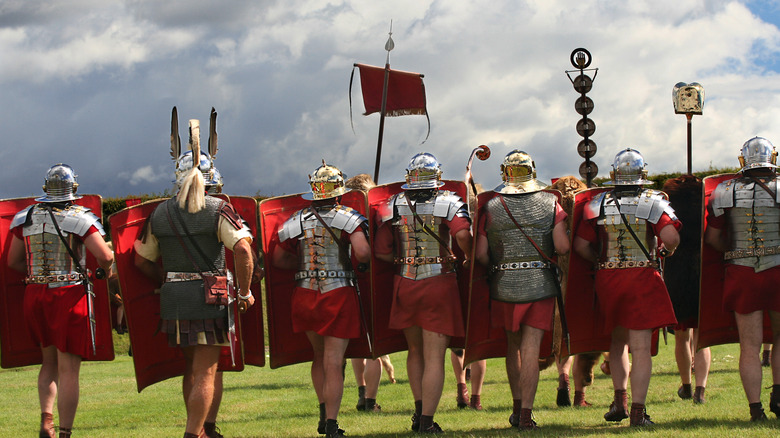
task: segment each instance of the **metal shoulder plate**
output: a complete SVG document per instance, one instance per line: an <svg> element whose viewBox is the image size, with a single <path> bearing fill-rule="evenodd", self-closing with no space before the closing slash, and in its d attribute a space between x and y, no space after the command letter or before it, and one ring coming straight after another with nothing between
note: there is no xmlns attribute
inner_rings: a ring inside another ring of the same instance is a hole
<svg viewBox="0 0 780 438"><path fill-rule="evenodd" d="M284 222L278 232L279 240L281 243L291 238L297 237L303 233L302 218L303 210L300 210L295 213L288 219Z"/></svg>
<svg viewBox="0 0 780 438"><path fill-rule="evenodd" d="M677 220L677 218L673 208L672 208L667 196L664 192L645 188L637 198L635 216L640 219L644 219L651 223L657 224L661 217L665 212L672 220Z"/></svg>
<svg viewBox="0 0 780 438"><path fill-rule="evenodd" d="M26 223L30 210L36 205L33 204L20 211L16 214L12 220L10 225L10 229L20 226Z"/></svg>
<svg viewBox="0 0 780 438"><path fill-rule="evenodd" d="M355 231L359 226L367 221L367 218L365 217L356 210L350 207L339 205L335 209L335 215L330 223L330 227L342 230L349 234Z"/></svg>
<svg viewBox="0 0 780 438"><path fill-rule="evenodd" d="M53 210L54 216L58 223L60 229L64 232L74 234L82 237L86 235L90 228L94 226L101 236L105 236L105 231L98 217L88 208L74 204L62 210ZM41 204L36 204L30 214L40 217L32 222L42 225L41 231L53 226L50 215L46 209L41 208ZM51 233L57 233L53 229Z"/></svg>
<svg viewBox="0 0 780 438"><path fill-rule="evenodd" d="M591 220L600 217L601 213L601 208L605 198L606 192L601 192L591 199L585 207L583 213L583 217L587 220Z"/></svg>
<svg viewBox="0 0 780 438"><path fill-rule="evenodd" d="M446 218L448 220L452 220L455 216L469 218L469 216L466 204L459 195L450 191L440 191L436 198L433 212L433 216Z"/></svg>
<svg viewBox="0 0 780 438"><path fill-rule="evenodd" d="M716 217L721 216L727 208L732 208L734 205L734 195L736 179L729 179L731 180L724 181L718 184L712 193L710 202L713 212Z"/></svg>

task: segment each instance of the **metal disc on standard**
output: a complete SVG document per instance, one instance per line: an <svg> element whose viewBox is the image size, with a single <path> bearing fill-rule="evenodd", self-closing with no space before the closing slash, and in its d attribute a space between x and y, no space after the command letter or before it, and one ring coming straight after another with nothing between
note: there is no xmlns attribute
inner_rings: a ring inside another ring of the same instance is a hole
<svg viewBox="0 0 780 438"><path fill-rule="evenodd" d="M593 111L594 107L594 102L589 97L585 96L580 96L575 102L575 109L578 114L583 115L588 115Z"/></svg>
<svg viewBox="0 0 780 438"><path fill-rule="evenodd" d="M597 150L597 145L592 140L588 139L580 141L577 147L578 154L583 158L591 158L596 154Z"/></svg>
<svg viewBox="0 0 780 438"><path fill-rule="evenodd" d="M581 177L586 179L590 178L591 179L595 178L598 173L598 169L597 165L593 162L583 162L579 167L579 173Z"/></svg>
<svg viewBox="0 0 780 438"><path fill-rule="evenodd" d="M575 90L580 93L586 93L591 90L593 81L590 77L584 74L579 74L573 81L573 85Z"/></svg>
<svg viewBox="0 0 780 438"><path fill-rule="evenodd" d="M592 136L595 132L595 123L589 118L586 117L578 121L576 128L578 134L584 137L588 137Z"/></svg>

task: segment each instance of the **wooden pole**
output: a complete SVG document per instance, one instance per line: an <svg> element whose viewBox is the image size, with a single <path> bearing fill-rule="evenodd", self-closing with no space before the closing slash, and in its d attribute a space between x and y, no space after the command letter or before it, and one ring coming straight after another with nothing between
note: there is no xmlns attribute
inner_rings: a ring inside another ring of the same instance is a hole
<svg viewBox="0 0 780 438"><path fill-rule="evenodd" d="M390 69L390 64L386 62L385 69L382 98L380 114L380 119L375 164L374 179L374 183L378 184L379 173L383 138L384 123L386 114L386 108L388 85Z"/></svg>

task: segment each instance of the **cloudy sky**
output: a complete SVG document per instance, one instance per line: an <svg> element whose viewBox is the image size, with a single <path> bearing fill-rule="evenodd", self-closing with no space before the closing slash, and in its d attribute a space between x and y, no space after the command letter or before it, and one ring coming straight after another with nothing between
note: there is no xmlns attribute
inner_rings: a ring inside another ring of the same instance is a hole
<svg viewBox="0 0 780 438"><path fill-rule="evenodd" d="M572 69L568 56L577 46L589 49L598 72L593 86L596 162L603 177L618 150L633 146L644 153L651 173L686 170L686 120L672 111L671 92L676 82L700 82L707 92L704 114L693 118L693 170L736 165L741 144L756 134L780 143L780 1L677 0L627 1L619 0L392 0L384 1L266 0L250 1L185 0L5 0L0 3L0 198L37 195L48 166L61 161L72 165L79 175L80 191L109 197L161 192L171 187L173 169L169 140L171 107L178 106L182 139L186 143L187 119L198 118L206 126L211 106L218 110L219 151L215 163L224 175L227 193L239 195L277 195L306 191L307 175L325 159L348 174L373 173L379 115L364 116L358 80L352 90L354 130L350 127L349 80L354 62L384 66L391 19L395 47L390 56L391 68L424 73L431 124L430 138L423 144L428 124L422 115L386 119L380 183L401 180L409 158L420 150L432 152L441 160L445 178L461 179L471 149L485 143L494 151L490 160L474 164L475 180L491 188L499 182L498 168L505 153L517 147L533 155L541 179L578 173L580 162L574 101L578 97L564 71Z"/></svg>

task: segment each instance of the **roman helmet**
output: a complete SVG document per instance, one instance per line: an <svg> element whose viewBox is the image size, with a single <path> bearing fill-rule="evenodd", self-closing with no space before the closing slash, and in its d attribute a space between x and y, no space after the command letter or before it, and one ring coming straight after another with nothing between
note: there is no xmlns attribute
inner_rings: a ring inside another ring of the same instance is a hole
<svg viewBox="0 0 780 438"><path fill-rule="evenodd" d="M503 194L531 193L545 189L547 185L536 179L536 172L535 163L529 154L521 150L515 149L506 155L501 166L501 174L503 183L494 189L495 192Z"/></svg>
<svg viewBox="0 0 780 438"><path fill-rule="evenodd" d="M777 151L770 141L761 137L754 137L743 144L739 158L738 156L741 167L740 172L752 169L761 168L777 168L776 162L777 160Z"/></svg>
<svg viewBox="0 0 780 438"><path fill-rule="evenodd" d="M78 184L76 180L77 176L72 168L68 164L57 163L48 170L42 187L45 195L36 199L36 201L43 202L62 202L76 200L82 197L76 194Z"/></svg>
<svg viewBox="0 0 780 438"><path fill-rule="evenodd" d="M183 181L193 167L193 151L199 155L198 166L203 176L206 189L210 192L220 192L223 184L221 175L214 164L218 148L216 125L217 113L214 108L211 109L208 144L207 151L200 148L200 124L198 119L189 119L189 141L188 150L182 152L178 129L178 118L176 106L172 112L171 137L171 156L175 161L175 187L178 191L182 187Z"/></svg>
<svg viewBox="0 0 780 438"><path fill-rule="evenodd" d="M653 184L653 182L647 179L648 173L646 169L646 164L642 155L639 151L631 148L627 148L617 154L612 165L613 169L610 173L611 180L603 184L606 185L640 185Z"/></svg>
<svg viewBox="0 0 780 438"><path fill-rule="evenodd" d="M326 164L323 158L322 165L315 169L313 173L309 175L309 183L311 187L311 192L303 195L303 199L316 200L323 200L338 197L350 191L345 185L345 175L339 169L334 166Z"/></svg>
<svg viewBox="0 0 780 438"><path fill-rule="evenodd" d="M403 190L435 189L443 186L444 184L441 180L442 173L440 164L432 154L428 153L418 153L411 159L406 171L406 183L401 186Z"/></svg>

